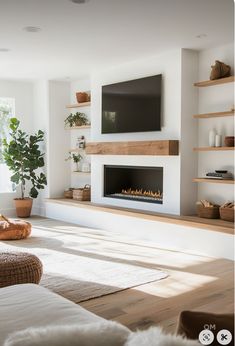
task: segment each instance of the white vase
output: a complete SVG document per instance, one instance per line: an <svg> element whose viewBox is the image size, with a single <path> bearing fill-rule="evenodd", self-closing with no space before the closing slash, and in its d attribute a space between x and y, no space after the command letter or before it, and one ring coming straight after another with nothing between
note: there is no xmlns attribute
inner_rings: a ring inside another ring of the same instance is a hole
<svg viewBox="0 0 235 346"><path fill-rule="evenodd" d="M214 147L215 145L215 141L216 133L214 129L213 129L209 131L209 145L210 147Z"/></svg>
<svg viewBox="0 0 235 346"><path fill-rule="evenodd" d="M215 139L215 146L217 147L221 147L222 140L222 136L218 134L216 134Z"/></svg>

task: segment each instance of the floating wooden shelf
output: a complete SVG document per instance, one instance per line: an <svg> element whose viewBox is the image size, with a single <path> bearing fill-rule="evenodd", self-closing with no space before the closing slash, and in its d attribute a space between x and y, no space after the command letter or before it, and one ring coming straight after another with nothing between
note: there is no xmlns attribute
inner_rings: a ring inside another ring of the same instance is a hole
<svg viewBox="0 0 235 346"><path fill-rule="evenodd" d="M77 171L73 171L72 174L85 175L90 175L91 173L92 172L87 172Z"/></svg>
<svg viewBox="0 0 235 346"><path fill-rule="evenodd" d="M193 151L233 151L235 148L233 147L196 147L198 148L193 148Z"/></svg>
<svg viewBox="0 0 235 346"><path fill-rule="evenodd" d="M204 183L209 183L226 184L234 184L235 182L235 180L231 179L226 179L228 180L223 179L207 178L195 178L194 177L193 182Z"/></svg>
<svg viewBox="0 0 235 346"><path fill-rule="evenodd" d="M156 141L145 141L113 142L91 142L86 144L86 154L105 155L179 155L179 140L158 140Z"/></svg>
<svg viewBox="0 0 235 346"><path fill-rule="evenodd" d="M198 114L193 115L194 118L198 118L202 119L209 118L222 117L229 116L233 116L235 115L234 111L230 110L231 111L218 112L210 113Z"/></svg>
<svg viewBox="0 0 235 346"><path fill-rule="evenodd" d="M194 83L194 86L201 87L205 87L221 84L230 83L235 81L234 76L229 76L231 77L227 77L214 80L210 80L199 82Z"/></svg>
<svg viewBox="0 0 235 346"><path fill-rule="evenodd" d="M85 107L90 106L91 102L82 102L84 103L80 103L68 105L67 104L66 108L72 108Z"/></svg>
<svg viewBox="0 0 235 346"><path fill-rule="evenodd" d="M80 152L86 150L83 148L73 148L68 151L72 152Z"/></svg>
<svg viewBox="0 0 235 346"><path fill-rule="evenodd" d="M84 129L88 129L91 128L91 125L83 125L81 126L77 126L67 127L64 129L69 130Z"/></svg>

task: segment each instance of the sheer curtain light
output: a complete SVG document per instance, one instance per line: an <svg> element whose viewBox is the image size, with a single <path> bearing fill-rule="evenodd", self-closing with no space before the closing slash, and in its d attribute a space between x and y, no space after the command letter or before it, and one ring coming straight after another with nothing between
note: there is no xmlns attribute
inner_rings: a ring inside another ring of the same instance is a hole
<svg viewBox="0 0 235 346"><path fill-rule="evenodd" d="M9 119L14 116L15 112L15 100L14 98L10 98L0 97L0 193L5 192L12 192L13 190L13 184L10 180L11 173L10 172L7 166L4 162L3 160L1 150L2 152L2 143L1 143L3 138L8 138L9 136Z"/></svg>

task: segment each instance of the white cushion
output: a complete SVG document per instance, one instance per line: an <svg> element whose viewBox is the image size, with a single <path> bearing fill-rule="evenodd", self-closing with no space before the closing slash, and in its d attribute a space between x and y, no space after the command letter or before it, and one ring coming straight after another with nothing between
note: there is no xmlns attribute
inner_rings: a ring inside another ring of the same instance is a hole
<svg viewBox="0 0 235 346"><path fill-rule="evenodd" d="M81 325L96 322L101 322L105 320L89 312L78 305L38 285L32 284L24 284L20 285L16 285L3 288L0 289L0 346L2 346L5 340L10 333L32 327L44 327L52 325L60 325L58 326L73 324Z"/></svg>
<svg viewBox="0 0 235 346"><path fill-rule="evenodd" d="M4 344L4 346L46 346L44 345L56 346L123 346L130 332L127 328L118 323L109 321L102 322L83 325L57 326L53 326L41 328L31 328L18 332L11 334Z"/></svg>
<svg viewBox="0 0 235 346"><path fill-rule="evenodd" d="M134 333L130 333L128 338L124 346L197 346L202 345L197 342L198 341L187 340L183 338L182 337L164 333L161 328L157 327L150 327L150 328L144 331L139 331Z"/></svg>

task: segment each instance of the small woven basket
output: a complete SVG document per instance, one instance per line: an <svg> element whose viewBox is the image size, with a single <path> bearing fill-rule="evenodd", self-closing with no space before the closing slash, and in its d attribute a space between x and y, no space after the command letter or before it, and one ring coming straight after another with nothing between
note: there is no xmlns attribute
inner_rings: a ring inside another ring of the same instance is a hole
<svg viewBox="0 0 235 346"><path fill-rule="evenodd" d="M219 206L207 207L201 206L203 205L197 205L197 213L200 218L216 219L220 217L219 210Z"/></svg>
<svg viewBox="0 0 235 346"><path fill-rule="evenodd" d="M73 197L73 189L68 189L70 190L65 190L64 193L64 198L72 199Z"/></svg>
<svg viewBox="0 0 235 346"><path fill-rule="evenodd" d="M91 189L90 185L88 184L87 184L83 187L85 188L81 188L75 189L73 191L73 199L81 201L90 201Z"/></svg>
<svg viewBox="0 0 235 346"><path fill-rule="evenodd" d="M234 222L234 209L232 208L222 208L222 206L219 210L220 214L220 218L223 220L227 221Z"/></svg>

